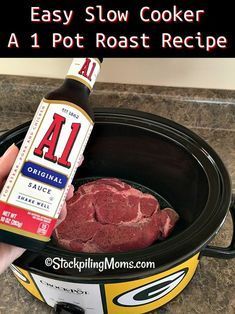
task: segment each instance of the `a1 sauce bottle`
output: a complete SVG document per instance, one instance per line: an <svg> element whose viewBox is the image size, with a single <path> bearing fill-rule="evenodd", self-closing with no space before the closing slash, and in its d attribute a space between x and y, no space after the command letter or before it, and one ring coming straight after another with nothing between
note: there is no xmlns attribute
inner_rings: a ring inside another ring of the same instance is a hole
<svg viewBox="0 0 235 314"><path fill-rule="evenodd" d="M93 128L93 113L88 104L88 97L99 73L101 60L93 58L75 58L61 87L47 95L41 102L38 108L23 142L16 160L1 193L0 200L0 241L33 250L39 250L49 241L78 165L81 159L88 140Z"/></svg>

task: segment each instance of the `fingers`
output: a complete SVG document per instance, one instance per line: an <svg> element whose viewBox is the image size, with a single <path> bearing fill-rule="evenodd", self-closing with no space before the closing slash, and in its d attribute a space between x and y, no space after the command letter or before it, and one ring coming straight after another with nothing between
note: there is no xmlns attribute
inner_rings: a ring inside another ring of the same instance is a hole
<svg viewBox="0 0 235 314"><path fill-rule="evenodd" d="M0 274L4 272L12 262L20 256L25 252L25 249L17 247L4 243L0 243Z"/></svg>
<svg viewBox="0 0 235 314"><path fill-rule="evenodd" d="M73 197L74 191L74 186L72 185L70 185L66 199L66 201Z"/></svg>
<svg viewBox="0 0 235 314"><path fill-rule="evenodd" d="M14 144L10 146L6 151L0 158L0 189L1 189L5 182L6 177L7 177L13 165L18 154L19 150L15 144Z"/></svg>
<svg viewBox="0 0 235 314"><path fill-rule="evenodd" d="M84 160L84 156L83 154L78 162L77 167L77 168L81 166Z"/></svg>
<svg viewBox="0 0 235 314"><path fill-rule="evenodd" d="M63 207L57 220L56 226L55 228L61 223L65 220L67 213L66 202ZM74 186L71 184L68 191L67 195L66 200L67 201L73 197L74 191ZM80 167L84 160L84 156L82 154L81 158L78 163L77 167Z"/></svg>
<svg viewBox="0 0 235 314"><path fill-rule="evenodd" d="M66 202L63 207L57 220L55 228L65 220L67 213ZM74 186L71 184L68 191L67 195L66 200L67 201L73 197L74 193ZM80 167L83 161L84 161L84 157L82 154L82 156L78 163L77 167Z"/></svg>
<svg viewBox="0 0 235 314"><path fill-rule="evenodd" d="M67 215L67 209L66 204L65 202L64 206L63 206L59 216L57 220L55 228L59 226L58 225L62 223L65 219Z"/></svg>
<svg viewBox="0 0 235 314"><path fill-rule="evenodd" d="M55 229L60 223L61 223L65 220L67 213L66 203L65 202L64 206L63 206L57 221ZM74 187L72 184L69 188L69 190L67 195L66 200L69 200L71 197L72 199L72 197L74 193Z"/></svg>
<svg viewBox="0 0 235 314"><path fill-rule="evenodd" d="M19 150L15 144L12 144L5 152L0 158L0 179L6 178L10 171L13 165L18 154Z"/></svg>

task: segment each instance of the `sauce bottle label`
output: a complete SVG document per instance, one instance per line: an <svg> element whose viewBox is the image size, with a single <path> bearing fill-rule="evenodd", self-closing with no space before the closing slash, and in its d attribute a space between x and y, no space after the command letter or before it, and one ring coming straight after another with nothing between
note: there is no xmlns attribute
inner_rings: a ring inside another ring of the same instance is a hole
<svg viewBox="0 0 235 314"><path fill-rule="evenodd" d="M39 106L23 143L22 148L18 156L1 193L0 200L0 229L9 231L43 241L49 241L51 235L64 202L70 185L75 174L78 165L80 161L93 127L93 122L84 110L74 104L64 101L53 101L44 99Z"/></svg>

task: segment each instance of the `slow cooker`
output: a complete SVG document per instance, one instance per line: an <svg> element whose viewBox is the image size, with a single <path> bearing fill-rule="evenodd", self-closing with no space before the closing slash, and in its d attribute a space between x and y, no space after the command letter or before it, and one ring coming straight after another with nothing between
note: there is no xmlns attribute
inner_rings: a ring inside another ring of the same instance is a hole
<svg viewBox="0 0 235 314"><path fill-rule="evenodd" d="M77 171L74 180L76 186L88 180L103 177L116 177L129 182L141 189L157 195L161 202L173 207L180 215L180 219L172 235L166 241L158 241L148 248L125 253L93 254L69 252L58 247L52 239L41 252L26 252L10 267L19 281L32 295L56 309L56 313L103 313L114 314L145 313L160 307L174 298L187 286L195 272L201 256L208 256L222 258L235 258L235 235L228 248L213 247L208 244L221 227L230 208L233 218L235 210L231 192L231 185L228 173L222 161L211 147L197 135L184 127L164 118L143 112L124 109L95 109L96 123L93 134L85 152L85 162ZM30 123L26 123L12 130L0 137L0 151L1 155L13 142L20 146L24 138ZM95 265L101 265L105 259L115 259L116 266L122 263L154 263L155 267L117 267L101 270L96 267L88 267L88 260ZM83 268L78 270L77 267L55 267L55 259L63 260L68 266L72 262L83 262Z"/></svg>

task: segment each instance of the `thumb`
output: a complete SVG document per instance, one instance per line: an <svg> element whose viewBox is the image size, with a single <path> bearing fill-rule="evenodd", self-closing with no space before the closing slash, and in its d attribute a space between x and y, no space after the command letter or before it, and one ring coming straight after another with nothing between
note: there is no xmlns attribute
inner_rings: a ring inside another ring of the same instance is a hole
<svg viewBox="0 0 235 314"><path fill-rule="evenodd" d="M0 158L0 181L3 181L8 175L15 161L19 151L18 147L14 144L12 144L5 152Z"/></svg>

